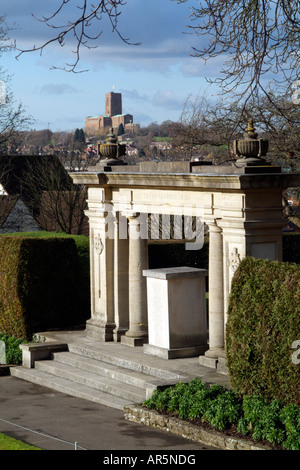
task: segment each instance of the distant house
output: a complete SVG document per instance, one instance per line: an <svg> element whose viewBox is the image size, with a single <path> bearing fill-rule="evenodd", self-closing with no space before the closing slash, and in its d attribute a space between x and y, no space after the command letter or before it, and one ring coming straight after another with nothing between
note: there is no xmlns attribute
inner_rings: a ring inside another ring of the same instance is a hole
<svg viewBox="0 0 300 470"><path fill-rule="evenodd" d="M29 231L39 231L40 227L39 226L22 200L18 195L11 196L9 195L0 195L0 233L22 232Z"/></svg>

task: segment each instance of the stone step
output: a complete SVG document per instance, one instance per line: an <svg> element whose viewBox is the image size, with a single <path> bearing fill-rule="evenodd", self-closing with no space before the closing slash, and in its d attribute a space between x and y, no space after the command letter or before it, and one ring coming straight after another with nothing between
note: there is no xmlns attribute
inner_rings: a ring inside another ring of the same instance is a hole
<svg viewBox="0 0 300 470"><path fill-rule="evenodd" d="M81 384L79 384L61 377L54 376L43 371L35 369L27 369L23 367L15 367L11 369L11 375L18 378L34 383L65 394L90 401L96 403L109 407L121 410L123 410L124 406L129 404L129 401L124 399Z"/></svg>
<svg viewBox="0 0 300 470"><path fill-rule="evenodd" d="M89 344L80 345L75 343L71 343L67 346L69 351L79 355L117 366L121 367L125 369L134 371L168 381L168 382L173 381L175 382L185 378L182 374L172 371L157 365L155 359L153 360L153 364L148 363L143 363L139 358L135 351L130 348L116 344L114 350L108 351L107 352L88 345Z"/></svg>
<svg viewBox="0 0 300 470"><path fill-rule="evenodd" d="M131 402L140 403L146 399L146 393L145 389L121 382L116 379L98 375L92 372L67 364L59 362L55 360L44 360L35 362L35 369L57 377L67 379L73 382L119 397Z"/></svg>
<svg viewBox="0 0 300 470"><path fill-rule="evenodd" d="M149 398L157 387L173 385L181 380L187 381L189 374L185 367L179 371L177 367L170 367L170 362L162 359L144 354L142 348L133 348L117 343L100 343L90 339L83 335L70 341L47 340L28 345L22 345L23 357L23 367L17 367L14 375L24 379L70 395L76 396L113 407L122 409L127 404L141 404L145 399Z"/></svg>
<svg viewBox="0 0 300 470"><path fill-rule="evenodd" d="M145 390L147 396L153 392L157 387L157 385L164 385L163 380L131 369L126 369L123 367L105 362L95 359L70 352L59 352L52 355L54 361L70 366L78 368L94 374L116 380ZM166 380L166 385L169 385L170 380Z"/></svg>

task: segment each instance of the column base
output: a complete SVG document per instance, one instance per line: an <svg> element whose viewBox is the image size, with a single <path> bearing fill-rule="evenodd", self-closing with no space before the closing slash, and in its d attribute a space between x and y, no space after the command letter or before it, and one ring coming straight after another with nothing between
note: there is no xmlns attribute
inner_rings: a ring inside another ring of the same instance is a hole
<svg viewBox="0 0 300 470"><path fill-rule="evenodd" d="M150 344L144 344L143 349L145 354L153 355L165 359L171 359L180 358L195 357L199 355L204 353L208 346L198 346L183 348L166 349L159 346L155 346Z"/></svg>
<svg viewBox="0 0 300 470"><path fill-rule="evenodd" d="M142 346L146 343L148 342L148 336L141 336L139 337L129 336L126 334L121 337L121 343L128 346L135 347Z"/></svg>
<svg viewBox="0 0 300 470"><path fill-rule="evenodd" d="M227 370L226 358L224 357L219 357L218 359L217 368L217 372L224 375L229 375L228 368Z"/></svg>
<svg viewBox="0 0 300 470"><path fill-rule="evenodd" d="M199 357L199 364L204 366L207 367L215 369L217 368L218 358L211 358L204 356L206 355L202 355L200 356Z"/></svg>
<svg viewBox="0 0 300 470"><path fill-rule="evenodd" d="M110 324L104 323L100 321L89 319L91 320L87 320L86 325L86 335L88 338L97 340L103 342L113 341L113 330L115 329L116 325L114 324Z"/></svg>
<svg viewBox="0 0 300 470"><path fill-rule="evenodd" d="M199 356L199 364L204 366L207 367L215 369L219 372L227 375L226 362L226 353L224 348L215 348L211 349L208 349L205 353L204 355Z"/></svg>
<svg viewBox="0 0 300 470"><path fill-rule="evenodd" d="M128 328L115 328L113 331L113 338L114 342L120 342L122 337L125 335L128 330Z"/></svg>

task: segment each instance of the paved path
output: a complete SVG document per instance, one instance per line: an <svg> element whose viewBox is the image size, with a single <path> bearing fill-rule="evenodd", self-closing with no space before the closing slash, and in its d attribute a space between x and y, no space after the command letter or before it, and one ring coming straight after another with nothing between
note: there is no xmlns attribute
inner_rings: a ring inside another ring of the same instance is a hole
<svg viewBox="0 0 300 470"><path fill-rule="evenodd" d="M88 450L117 451L144 451L154 450L158 452L171 451L177 453L181 451L186 453L213 449L167 433L138 424L126 421L123 417L123 412L87 401L56 392L41 386L30 383L11 376L0 377L0 432L46 450L75 450L75 443ZM27 428L38 433L33 433L23 428ZM43 435L51 436L57 439L51 439ZM105 455L111 455L107 451ZM9 423L20 426L16 427Z"/></svg>

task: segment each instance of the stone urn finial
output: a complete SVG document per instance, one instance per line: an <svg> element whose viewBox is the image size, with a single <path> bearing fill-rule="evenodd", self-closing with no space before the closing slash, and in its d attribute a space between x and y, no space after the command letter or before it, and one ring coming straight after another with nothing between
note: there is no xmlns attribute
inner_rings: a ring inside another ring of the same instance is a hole
<svg viewBox="0 0 300 470"><path fill-rule="evenodd" d="M244 135L245 139L249 138L256 139L257 139L258 134L255 131L253 124L253 119L249 119L248 122L248 126L246 131Z"/></svg>
<svg viewBox="0 0 300 470"><path fill-rule="evenodd" d="M234 154L239 157L236 161L237 166L260 166L269 164L262 157L266 157L268 150L268 140L263 139L259 139L254 127L252 119L249 119L247 128L244 134L244 139L238 140L234 140L233 145Z"/></svg>
<svg viewBox="0 0 300 470"><path fill-rule="evenodd" d="M107 136L105 143L98 143L98 154L100 157L100 163L104 163L106 165L119 165L123 163L119 158L120 156L124 156L126 152L126 146L118 143L118 139L114 133L113 128L111 127Z"/></svg>

